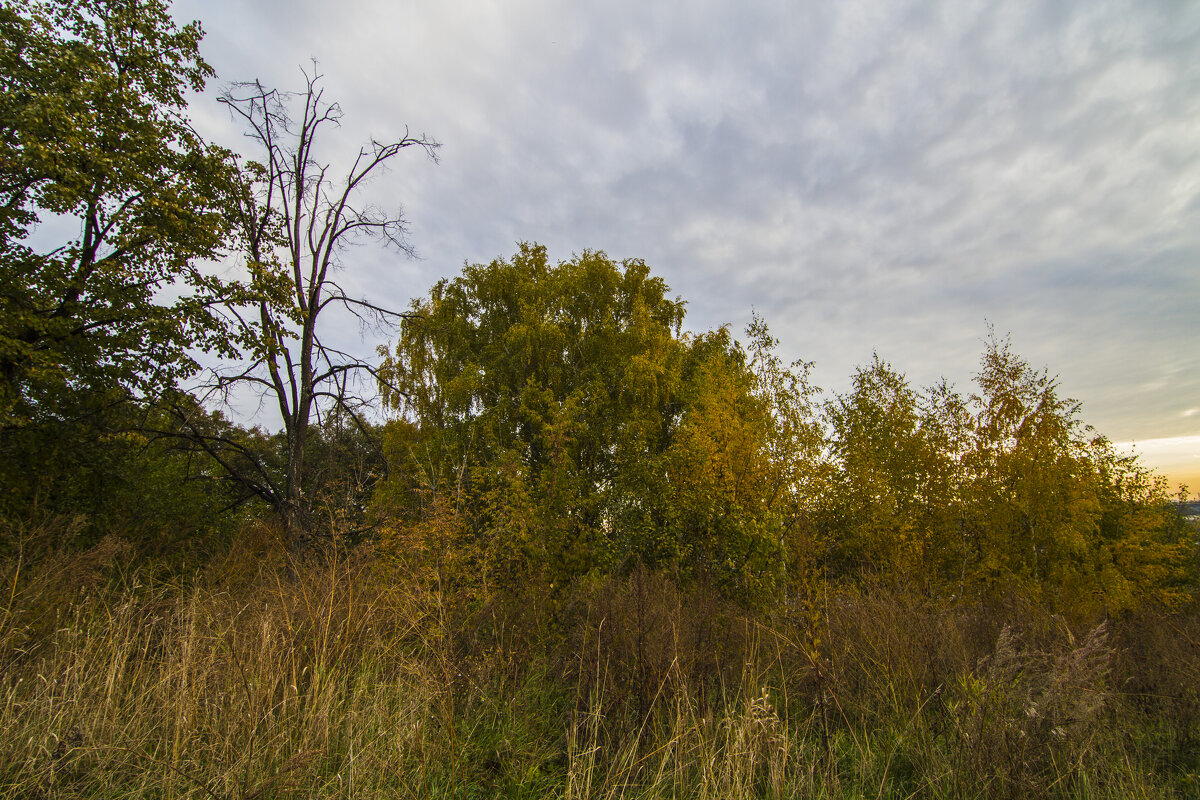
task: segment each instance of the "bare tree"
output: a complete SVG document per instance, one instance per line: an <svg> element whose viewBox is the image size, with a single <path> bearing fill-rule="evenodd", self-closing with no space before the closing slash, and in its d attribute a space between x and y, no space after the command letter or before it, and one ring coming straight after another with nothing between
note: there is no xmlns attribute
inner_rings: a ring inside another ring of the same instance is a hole
<svg viewBox="0 0 1200 800"><path fill-rule="evenodd" d="M317 158L317 143L322 132L340 125L341 107L325 100L317 70L305 73L306 88L298 94L265 88L260 82L235 84L220 99L246 126L246 135L259 147L261 159L241 164L242 188L233 206L250 281L230 309L246 361L236 369L218 373L211 388L221 392L250 387L279 409L285 440L282 464L273 468L237 449L236 444L198 436L197 441L214 456L237 454L239 480L279 512L297 550L311 542L312 530L307 488L306 441L323 414L338 413L365 430L362 412L371 396L354 388L363 378L373 387L376 369L367 361L336 348L322 338L321 317L335 306L355 314L363 324L388 327L402 316L363 298L350 296L334 278L349 244L371 236L412 256L402 215L362 203L362 188L404 150L418 147L436 161L437 142L426 136L405 134L392 142L372 141L361 148L347 171L335 174L330 163Z"/></svg>

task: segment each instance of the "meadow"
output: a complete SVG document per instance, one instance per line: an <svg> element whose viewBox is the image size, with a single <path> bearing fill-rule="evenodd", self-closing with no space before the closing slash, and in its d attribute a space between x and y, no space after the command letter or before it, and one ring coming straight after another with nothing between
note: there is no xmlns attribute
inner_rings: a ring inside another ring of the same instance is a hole
<svg viewBox="0 0 1200 800"><path fill-rule="evenodd" d="M787 599L768 611L749 611L698 585L682 591L666 575L639 568L627 576L585 580L557 595L542 588L484 603L461 600L365 548L330 548L295 564L268 526L257 526L227 557L185 577L123 567L124 545L111 536L87 550L5 561L0 714L0 798L548 797L567 798L854 798L1195 797L1200 790L1200 623L1195 614L1141 611L1079 625L1015 597L999 603L938 599L897 583L823 590ZM30 545L48 531L25 531Z"/></svg>

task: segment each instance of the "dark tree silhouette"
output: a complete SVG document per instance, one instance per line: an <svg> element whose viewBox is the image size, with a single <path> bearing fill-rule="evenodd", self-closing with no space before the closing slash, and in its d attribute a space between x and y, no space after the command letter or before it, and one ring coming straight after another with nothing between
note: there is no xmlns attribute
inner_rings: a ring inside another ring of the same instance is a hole
<svg viewBox="0 0 1200 800"><path fill-rule="evenodd" d="M313 537L305 444L324 414L334 413L367 430L361 413L372 397L356 388L360 379L376 377L375 367L363 359L332 346L322 338L321 320L332 306L348 310L366 324L387 327L401 315L349 293L334 279L348 246L364 238L375 238L411 256L404 217L361 202L362 187L408 148L419 148L436 161L437 142L426 136L405 134L390 142L371 141L361 148L346 173L336 176L330 162L320 160L316 150L321 134L341 123L341 107L325 100L318 72L305 73L305 89L295 94L266 88L259 82L235 84L220 100L246 125L247 135L259 148L261 160L241 164L242 185L233 205L249 278L244 295L228 307L239 333L238 341L246 359L234 369L217 372L209 389L224 393L249 386L275 405L282 420L285 441L281 467L272 470L261 459L241 458L237 477L280 513L296 551L304 549ZM232 443L201 435L197 440L215 456Z"/></svg>

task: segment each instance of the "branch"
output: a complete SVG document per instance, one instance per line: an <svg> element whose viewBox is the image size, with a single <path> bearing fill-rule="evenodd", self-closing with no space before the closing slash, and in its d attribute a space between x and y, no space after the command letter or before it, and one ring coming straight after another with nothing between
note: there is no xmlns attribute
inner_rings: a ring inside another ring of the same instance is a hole
<svg viewBox="0 0 1200 800"><path fill-rule="evenodd" d="M321 302L320 309L334 302L341 302L347 306L357 306L369 309L381 317L393 317L399 319L411 319L417 316L413 311L397 311L376 305L360 298L349 297L340 288L335 285L339 294L329 295ZM362 319L361 315L355 314Z"/></svg>

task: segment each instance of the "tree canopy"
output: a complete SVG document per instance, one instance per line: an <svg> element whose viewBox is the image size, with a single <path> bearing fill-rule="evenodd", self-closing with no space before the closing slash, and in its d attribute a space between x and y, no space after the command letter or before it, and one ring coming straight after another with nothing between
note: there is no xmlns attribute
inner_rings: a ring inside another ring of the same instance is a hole
<svg viewBox="0 0 1200 800"><path fill-rule="evenodd" d="M1052 605L1082 613L1122 609L1149 598L1172 603L1186 577L1186 554L1192 546L1170 513L1166 484L1130 457L1119 455L1110 443L1081 422L1079 402L1061 397L1057 380L1015 355L1006 341L993 338L986 344L975 379L977 392L965 397L944 383L921 392L911 387L902 374L878 358L855 372L851 391L830 401L827 411L835 470L826 510L828 543L837 569L850 573L905 575L959 594L1043 593Z"/></svg>
<svg viewBox="0 0 1200 800"><path fill-rule="evenodd" d="M404 547L437 551L438 568L489 590L536 581L562 585L581 575L627 570L638 563L666 571L682 582L705 581L748 602L766 601L812 581L902 578L946 595L995 596L1014 591L1038 593L1055 607L1081 614L1126 608L1142 597L1169 603L1187 581L1185 559L1193 545L1168 510L1165 485L1079 422L1080 404L1060 397L1057 382L1014 355L1005 341L991 339L982 354L975 393L965 396L944 382L921 391L879 356L853 374L850 389L821 405L804 362L781 364L765 322L755 317L743 346L725 328L698 334L683 330L684 306L642 261L615 262L602 252L588 252L553 265L544 247L526 244L510 259L468 266L415 302L380 370L385 398L401 415L384 433L391 474L375 498L395 527L424 531ZM403 516L440 520L431 527L404 528Z"/></svg>
<svg viewBox="0 0 1200 800"><path fill-rule="evenodd" d="M684 307L641 262L614 263L604 253L588 253L555 267L542 247L524 244L512 259L466 267L460 277L440 281L425 299L415 302L394 351L381 368L385 398L408 414L418 433L407 470L420 485L436 492L457 481L473 498L473 524L479 537L488 528L516 525L506 504L525 498L542 506L536 510L537 541L526 542L529 553L503 543L493 556L576 561L575 570L584 570L623 557L600 532L631 512L624 484L645 458L661 453L677 419L678 388L687 344L680 334Z"/></svg>
<svg viewBox="0 0 1200 800"><path fill-rule="evenodd" d="M141 391L166 385L197 368L189 348L220 343L219 327L208 308L217 284L199 269L199 263L218 254L226 238L225 205L233 172L225 151L202 142L187 122L185 92L199 90L213 73L197 52L201 33L198 23L176 28L162 2L56 1L0 4L0 256L5 266L0 283L0 422L7 425L48 409L60 393L101 386ZM73 233L56 240L56 232L73 229Z"/></svg>
<svg viewBox="0 0 1200 800"><path fill-rule="evenodd" d="M615 262L602 252L587 252L554 266L543 247L525 244L512 259L465 267L461 276L441 281L415 305L381 371L385 395L408 421L393 427L392 456L400 461L392 491L450 493L457 497L482 569L509 577L539 570L556 582L597 570L627 569L636 562L751 592L771 583L781 570L784 515L794 451L783 440L797 435L808 394L803 377L784 378L764 324L753 356L723 329L700 334L683 332L684 305L642 261Z"/></svg>

